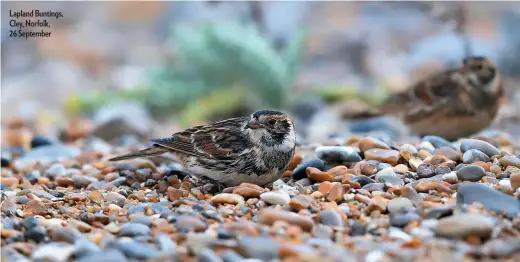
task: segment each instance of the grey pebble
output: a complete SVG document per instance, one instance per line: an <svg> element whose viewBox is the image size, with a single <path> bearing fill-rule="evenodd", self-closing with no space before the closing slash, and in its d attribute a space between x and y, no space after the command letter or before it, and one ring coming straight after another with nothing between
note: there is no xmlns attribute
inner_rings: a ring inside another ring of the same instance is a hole
<svg viewBox="0 0 520 262"><path fill-rule="evenodd" d="M349 162L347 163L358 162L362 160L362 159L359 153L359 149L353 147L343 146L320 146L315 149L315 153L318 158L324 161L331 163L340 163Z"/></svg>
<svg viewBox="0 0 520 262"><path fill-rule="evenodd" d="M77 261L80 262L102 262L100 261L107 262L124 262L129 260L125 257L125 256L120 250L114 249L108 249L110 250L105 250L103 251L90 253L86 254L78 259Z"/></svg>
<svg viewBox="0 0 520 262"><path fill-rule="evenodd" d="M402 186L404 185L404 181L396 175L392 168L385 168L377 173L375 177L375 181L382 183L389 183L395 186Z"/></svg>
<svg viewBox="0 0 520 262"><path fill-rule="evenodd" d="M468 165L470 166L465 166L456 171L457 177L460 181L466 181L475 182L480 181L481 178L485 176L486 172L485 171L481 166L475 165Z"/></svg>
<svg viewBox="0 0 520 262"><path fill-rule="evenodd" d="M492 188L484 184L474 183L464 183L459 186L457 193L457 205L459 206L463 204L471 204L474 202L479 202L488 210L498 212L498 213L505 212L505 215L510 218L514 218L520 214L520 201L519 201L513 197Z"/></svg>
<svg viewBox="0 0 520 262"><path fill-rule="evenodd" d="M337 226L341 227L342 225L343 227L343 222L341 216L334 210L324 210L319 213L319 222L324 225Z"/></svg>
<svg viewBox="0 0 520 262"><path fill-rule="evenodd" d="M223 260L223 259L216 255L216 254L213 250L208 248L205 248L199 252L198 257L198 261L201 262L222 262Z"/></svg>
<svg viewBox="0 0 520 262"><path fill-rule="evenodd" d="M478 161L489 162L490 160L488 156L482 152L476 149L469 149L471 150L467 150L463 155L463 163L467 164L471 164Z"/></svg>
<svg viewBox="0 0 520 262"><path fill-rule="evenodd" d="M487 142L481 140L475 139L464 139L461 144L460 147L461 152L464 153L469 150L473 149L477 149L485 154L489 157L496 155L500 155L500 151L494 146Z"/></svg>
<svg viewBox="0 0 520 262"><path fill-rule="evenodd" d="M387 205L387 207L388 211L393 214L405 213L407 211L414 209L414 207L412 203L408 198L401 197L390 200Z"/></svg>
<svg viewBox="0 0 520 262"><path fill-rule="evenodd" d="M145 225L137 223L130 222L128 223L122 224L120 230L119 235L122 236L137 236L148 235L152 232L151 231L149 227Z"/></svg>
<svg viewBox="0 0 520 262"><path fill-rule="evenodd" d="M246 236L238 239L238 249L245 257L254 258L260 259L264 261L278 259L279 255L280 243L279 243L268 237L258 237Z"/></svg>

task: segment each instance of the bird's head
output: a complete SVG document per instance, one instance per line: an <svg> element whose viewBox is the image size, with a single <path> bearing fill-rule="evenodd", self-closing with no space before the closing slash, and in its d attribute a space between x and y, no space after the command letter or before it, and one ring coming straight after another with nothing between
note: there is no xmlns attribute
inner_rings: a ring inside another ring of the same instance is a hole
<svg viewBox="0 0 520 262"><path fill-rule="evenodd" d="M244 128L249 131L253 140L258 143L273 147L278 147L282 146L292 149L295 143L295 134L293 121L288 115L278 111L268 110L260 110L253 113Z"/></svg>
<svg viewBox="0 0 520 262"><path fill-rule="evenodd" d="M494 95L501 92L501 85L499 73L497 67L488 59L484 57L478 56L474 56L472 57L468 57L464 59L458 71L467 76L468 79L474 86L482 88L483 90L491 95Z"/></svg>

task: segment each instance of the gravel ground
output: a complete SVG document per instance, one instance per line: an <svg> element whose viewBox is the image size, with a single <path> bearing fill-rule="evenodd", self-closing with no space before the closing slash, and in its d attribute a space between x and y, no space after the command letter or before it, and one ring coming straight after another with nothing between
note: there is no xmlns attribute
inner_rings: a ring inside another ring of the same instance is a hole
<svg viewBox="0 0 520 262"><path fill-rule="evenodd" d="M444 261L520 261L520 154L507 137L499 133L451 142L432 136L400 141L383 142L373 137L349 137L323 144L300 145L288 171L269 189L250 184L243 184L216 194L206 194L172 157L131 160L113 163L106 161L109 157L144 146L127 136L114 146L93 137L66 144L35 135L15 124L8 129L8 140L18 142L18 146L3 146L1 164L2 179L1 226L2 261L245 261Z"/></svg>

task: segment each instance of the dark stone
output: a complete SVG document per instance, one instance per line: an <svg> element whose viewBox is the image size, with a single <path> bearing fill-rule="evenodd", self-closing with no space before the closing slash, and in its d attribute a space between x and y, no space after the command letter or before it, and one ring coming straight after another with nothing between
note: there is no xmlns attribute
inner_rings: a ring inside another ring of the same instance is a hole
<svg viewBox="0 0 520 262"><path fill-rule="evenodd" d="M292 175L295 180L299 180L307 177L305 172L307 167L313 167L318 169L322 171L325 171L325 165L323 161L319 159L312 159L304 162L297 166L293 171Z"/></svg>
<svg viewBox="0 0 520 262"><path fill-rule="evenodd" d="M420 178L429 178L435 175L435 168L433 165L429 164L423 164L425 163L421 164L417 167L417 173Z"/></svg>
<svg viewBox="0 0 520 262"><path fill-rule="evenodd" d="M42 136L34 136L31 141L31 148L35 148L39 147L53 144L54 142L50 139L46 137Z"/></svg>
<svg viewBox="0 0 520 262"><path fill-rule="evenodd" d="M368 184L375 183L376 183L376 181L368 177L363 175L360 175L355 177L349 180L352 182L357 182L359 183L361 187L363 187Z"/></svg>
<svg viewBox="0 0 520 262"><path fill-rule="evenodd" d="M366 232L366 227L364 224L357 220L354 220L351 225L350 228L351 229L350 232L351 236L361 236L365 234Z"/></svg>
<svg viewBox="0 0 520 262"><path fill-rule="evenodd" d="M359 153L359 149L351 147L345 146L321 146L316 148L315 152L317 157L322 160L331 163L349 163L358 162L362 160L362 159Z"/></svg>
<svg viewBox="0 0 520 262"><path fill-rule="evenodd" d="M33 227L24 232L24 236L26 239L34 241L38 243L45 241L45 240L47 237L46 233L47 233L45 228L42 226L35 226L37 227Z"/></svg>
<svg viewBox="0 0 520 262"><path fill-rule="evenodd" d="M474 183L464 183L459 186L457 194L457 205L468 204L475 202L480 202L486 210L494 211L498 213L504 212L507 217L512 218L520 215L520 201L513 197L489 187L484 184Z"/></svg>
<svg viewBox="0 0 520 262"><path fill-rule="evenodd" d="M39 226L39 221L34 217L28 217L24 219L23 219L21 223L22 226L27 230L28 230L37 226L38 224Z"/></svg>
<svg viewBox="0 0 520 262"><path fill-rule="evenodd" d="M1 157L1 167L3 168L10 167L8 166L12 163L11 162L8 158Z"/></svg>
<svg viewBox="0 0 520 262"><path fill-rule="evenodd" d="M440 166L440 165L435 168L435 172L437 175L441 175L446 174L451 172L451 169L449 167L445 166Z"/></svg>
<svg viewBox="0 0 520 262"><path fill-rule="evenodd" d="M144 243L138 242L130 238L121 238L116 241L111 242L110 245L118 249L124 253L127 257L139 259L149 259L159 255L160 252L152 246L148 244Z"/></svg>
<svg viewBox="0 0 520 262"><path fill-rule="evenodd" d="M178 178L178 179L182 181L185 177L189 177L193 176L189 173L181 170L174 169L172 169L165 172L164 176L167 177L176 175Z"/></svg>

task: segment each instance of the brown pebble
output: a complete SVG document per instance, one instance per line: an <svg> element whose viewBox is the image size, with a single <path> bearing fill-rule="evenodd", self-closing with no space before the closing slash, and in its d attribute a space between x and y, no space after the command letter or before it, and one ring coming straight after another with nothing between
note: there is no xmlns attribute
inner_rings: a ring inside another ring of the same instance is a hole
<svg viewBox="0 0 520 262"><path fill-rule="evenodd" d="M183 195L183 194L182 190L172 187L168 187L167 192L169 202L170 201L175 201L180 199Z"/></svg>
<svg viewBox="0 0 520 262"><path fill-rule="evenodd" d="M320 183L319 188L318 186L318 191L322 193L323 194L328 193L332 187L333 185L333 184L327 181Z"/></svg>
<svg viewBox="0 0 520 262"><path fill-rule="evenodd" d="M332 187L329 191L329 195L327 196L327 200L331 202L339 202L343 199L344 189L343 191L343 186L341 183L335 182L334 182Z"/></svg>
<svg viewBox="0 0 520 262"><path fill-rule="evenodd" d="M77 202L83 202L87 200L87 198L84 194L80 193L71 193L64 196L64 200L71 200Z"/></svg>
<svg viewBox="0 0 520 262"><path fill-rule="evenodd" d="M104 178L105 181L110 182L118 178L119 176L120 175L116 172L112 172L107 174L106 174Z"/></svg>
<svg viewBox="0 0 520 262"><path fill-rule="evenodd" d="M405 174L409 171L408 167L406 165L402 164L399 164L394 167L393 168L394 171L398 173Z"/></svg>
<svg viewBox="0 0 520 262"><path fill-rule="evenodd" d="M477 161L471 164L476 165L483 167L482 168L486 171L490 171L490 169L486 162L481 161Z"/></svg>
<svg viewBox="0 0 520 262"><path fill-rule="evenodd" d="M514 173L510 175L510 183L513 190L514 191L516 191L519 187L520 189L520 173Z"/></svg>
<svg viewBox="0 0 520 262"><path fill-rule="evenodd" d="M439 147L441 148L437 148L434 152L434 155L442 155L451 160L456 162L461 160L461 153L452 148L448 147Z"/></svg>
<svg viewBox="0 0 520 262"><path fill-rule="evenodd" d="M249 183L242 183L233 190L232 193L240 195L246 198L250 198L255 197L253 198L259 197L263 192L264 190L265 189L257 185Z"/></svg>
<svg viewBox="0 0 520 262"><path fill-rule="evenodd" d="M243 197L237 194L221 193L217 195L216 195L211 198L211 201L216 204L233 204L235 205L242 204L245 202Z"/></svg>
<svg viewBox="0 0 520 262"><path fill-rule="evenodd" d="M499 159L500 164L504 166L513 166L519 168L520 168L520 158L514 157L516 156L506 155Z"/></svg>
<svg viewBox="0 0 520 262"><path fill-rule="evenodd" d="M89 199L98 204L103 202L104 198L100 191L94 190L88 193L88 195Z"/></svg>
<svg viewBox="0 0 520 262"><path fill-rule="evenodd" d="M365 210L365 213L368 214L372 213L374 211L378 211L382 213L386 211L387 207L388 200L379 196L374 196L371 200L369 205L368 206Z"/></svg>
<svg viewBox="0 0 520 262"><path fill-rule="evenodd" d="M439 192L444 192L449 193L451 192L450 185L449 183L439 180L428 180L424 181L420 181L416 186L415 184L415 189L419 192L428 192L431 190L435 190Z"/></svg>
<svg viewBox="0 0 520 262"><path fill-rule="evenodd" d="M365 175L366 176L370 176L376 174L378 170L377 165L366 163L364 163L360 165L361 174Z"/></svg>
<svg viewBox="0 0 520 262"><path fill-rule="evenodd" d="M16 188L14 187L18 186L19 182L18 178L14 177L7 177L3 178L2 176L1 183L2 184L6 186L12 188Z"/></svg>
<svg viewBox="0 0 520 262"><path fill-rule="evenodd" d="M314 223L311 217L294 213L293 212L276 209L270 208L265 208L260 211L258 218L258 223L268 225L273 225L277 221L284 221L292 225L298 226L306 231L310 231L312 228Z"/></svg>
<svg viewBox="0 0 520 262"><path fill-rule="evenodd" d="M425 150L424 149L420 149L422 150L419 150L418 154L420 158L424 160L425 159L428 157L431 157L431 154Z"/></svg>
<svg viewBox="0 0 520 262"><path fill-rule="evenodd" d="M377 139L370 137L366 137L361 139L360 139L358 143L358 146L360 150L361 154L363 154L367 151L371 149L391 149L385 143Z"/></svg>
<svg viewBox="0 0 520 262"><path fill-rule="evenodd" d="M296 210L307 209L310 205L311 203L314 199L311 197L304 195L297 195L290 200L289 205L292 209Z"/></svg>
<svg viewBox="0 0 520 262"><path fill-rule="evenodd" d="M70 186L74 184L74 182L71 178L67 177L58 177L56 180L56 181L59 186L66 187Z"/></svg>
<svg viewBox="0 0 520 262"><path fill-rule="evenodd" d="M364 155L367 160L376 160L382 162L388 163L394 166L398 164L397 163L399 158L399 152L395 150L377 149L370 149L366 151Z"/></svg>
<svg viewBox="0 0 520 262"><path fill-rule="evenodd" d="M319 182L329 181L333 181L333 176L316 168L312 167L307 167L306 169L306 173L309 178L314 181Z"/></svg>
<svg viewBox="0 0 520 262"><path fill-rule="evenodd" d="M347 174L348 172L348 168L346 166L340 165L338 166L336 166L328 170L326 173L330 174L333 177L341 176Z"/></svg>
<svg viewBox="0 0 520 262"><path fill-rule="evenodd" d="M319 199L323 197L323 193L319 192L321 191L316 191L312 193L311 192L311 196L315 199Z"/></svg>
<svg viewBox="0 0 520 262"><path fill-rule="evenodd" d="M175 223L176 226L184 226L190 228L194 228L192 229L196 232L202 232L206 230L207 229L207 225L197 217L188 215L184 215L180 217L179 217Z"/></svg>
<svg viewBox="0 0 520 262"><path fill-rule="evenodd" d="M289 163L288 167L287 171L288 170L292 171L293 170L303 161L303 157L299 153L295 153L295 154Z"/></svg>
<svg viewBox="0 0 520 262"><path fill-rule="evenodd" d="M27 203L27 207L33 214L38 215L44 215L48 213L48 210L45 205L41 201L37 200L31 200Z"/></svg>

